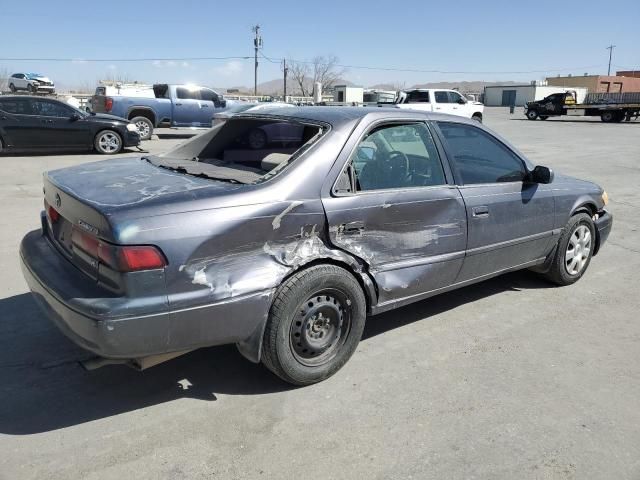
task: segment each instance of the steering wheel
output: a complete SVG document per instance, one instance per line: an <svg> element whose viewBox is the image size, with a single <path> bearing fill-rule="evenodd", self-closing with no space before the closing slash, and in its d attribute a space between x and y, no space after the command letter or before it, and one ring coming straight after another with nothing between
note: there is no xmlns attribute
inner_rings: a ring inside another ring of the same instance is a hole
<svg viewBox="0 0 640 480"><path fill-rule="evenodd" d="M410 167L409 159L405 153L397 150L394 150L388 153L386 165L386 169L389 176L395 180L399 180L404 184L409 177Z"/></svg>

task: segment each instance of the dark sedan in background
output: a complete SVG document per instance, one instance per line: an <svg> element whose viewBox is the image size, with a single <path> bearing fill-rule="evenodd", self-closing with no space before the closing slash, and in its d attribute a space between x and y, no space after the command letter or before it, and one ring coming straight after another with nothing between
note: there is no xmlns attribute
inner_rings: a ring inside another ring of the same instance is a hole
<svg viewBox="0 0 640 480"><path fill-rule="evenodd" d="M51 318L73 341L103 357L134 361L141 367L198 347L236 343L241 353L254 362L260 361L286 381L300 385L321 381L339 370L356 350L367 317L517 269L532 268L557 285L570 285L581 278L611 232L612 216L606 211L607 195L601 187L589 182L554 174L548 167L532 165L517 149L479 123L460 117L407 110L328 107L304 107L244 112L162 156L146 156L92 163L48 172L44 177L45 212L41 216L42 228L27 234L20 245L24 275L35 297ZM269 144L258 150L247 149L243 140L257 128L285 123L303 130L296 145Z"/></svg>
<svg viewBox="0 0 640 480"><path fill-rule="evenodd" d="M135 147L141 142L136 126L125 119L109 115L85 113L59 100L32 96L10 95L0 97L0 152L19 151L36 151L47 152L51 151L94 150L103 154L114 154L119 152L125 147Z"/></svg>

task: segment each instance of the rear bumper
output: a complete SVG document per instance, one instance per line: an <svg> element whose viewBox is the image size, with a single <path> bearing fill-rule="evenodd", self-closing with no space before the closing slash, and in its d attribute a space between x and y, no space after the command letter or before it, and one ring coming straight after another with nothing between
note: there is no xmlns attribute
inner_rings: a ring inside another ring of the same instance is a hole
<svg viewBox="0 0 640 480"><path fill-rule="evenodd" d="M122 312L127 310L127 302L135 303L140 300L113 296L99 287L58 253L56 249L40 231L33 231L26 235L21 244L20 250L23 275L38 305L66 336L79 346L100 356L108 358L129 359L208 346L243 342L261 332L271 301L272 291L259 292L202 306L174 311L167 310L167 305L160 300L154 305L150 305L147 312L123 317Z"/></svg>
<svg viewBox="0 0 640 480"><path fill-rule="evenodd" d="M611 231L613 222L613 218L612 214L605 210L600 211L602 212L598 212L598 217L595 221L595 225L597 230L597 248L595 252L596 254L601 247L606 241Z"/></svg>

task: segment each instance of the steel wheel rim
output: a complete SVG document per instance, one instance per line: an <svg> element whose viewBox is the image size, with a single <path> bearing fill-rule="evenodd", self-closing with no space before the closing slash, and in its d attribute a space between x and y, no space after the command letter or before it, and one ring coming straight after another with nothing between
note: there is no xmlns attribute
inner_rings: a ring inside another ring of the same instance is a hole
<svg viewBox="0 0 640 480"><path fill-rule="evenodd" d="M290 329L290 345L293 356L300 363L306 366L317 366L325 364L332 360L337 354L346 341L351 327L351 314L350 301L345 293L337 289L325 289L311 295L299 307Z"/></svg>
<svg viewBox="0 0 640 480"><path fill-rule="evenodd" d="M259 131L252 131L249 135L249 145L254 149L258 149L263 147L266 142L265 137L264 139L264 134Z"/></svg>
<svg viewBox="0 0 640 480"><path fill-rule="evenodd" d="M106 133L101 135L99 139L99 143L101 150L108 153L112 153L118 150L120 146L120 141L116 134L110 133Z"/></svg>
<svg viewBox="0 0 640 480"><path fill-rule="evenodd" d="M569 275L577 275L582 272L590 256L591 252L592 235L590 229L585 225L581 224L573 231L570 237L565 254L565 267Z"/></svg>
<svg viewBox="0 0 640 480"><path fill-rule="evenodd" d="M143 121L139 121L134 125L136 125L138 132L141 137L146 137L149 135L150 129L148 123Z"/></svg>

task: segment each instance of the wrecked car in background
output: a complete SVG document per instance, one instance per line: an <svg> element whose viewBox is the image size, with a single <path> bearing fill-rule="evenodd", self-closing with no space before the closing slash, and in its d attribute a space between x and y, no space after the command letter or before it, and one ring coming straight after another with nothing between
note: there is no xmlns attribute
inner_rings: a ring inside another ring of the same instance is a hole
<svg viewBox="0 0 640 480"><path fill-rule="evenodd" d="M101 357L148 365L199 347L235 343L244 356L267 367L288 382L300 385L321 381L340 369L357 348L366 317L513 270L531 267L562 286L579 280L611 231L612 217L605 209L607 194L593 183L556 175L547 167L533 165L506 142L474 120L408 110L325 107L304 107L241 113L164 155L111 160L51 171L44 175L44 209L41 228L26 235L20 247L24 275L38 303L70 339ZM260 149L248 148L246 138L254 129L276 123L290 123L303 131L298 143L270 143Z"/></svg>

